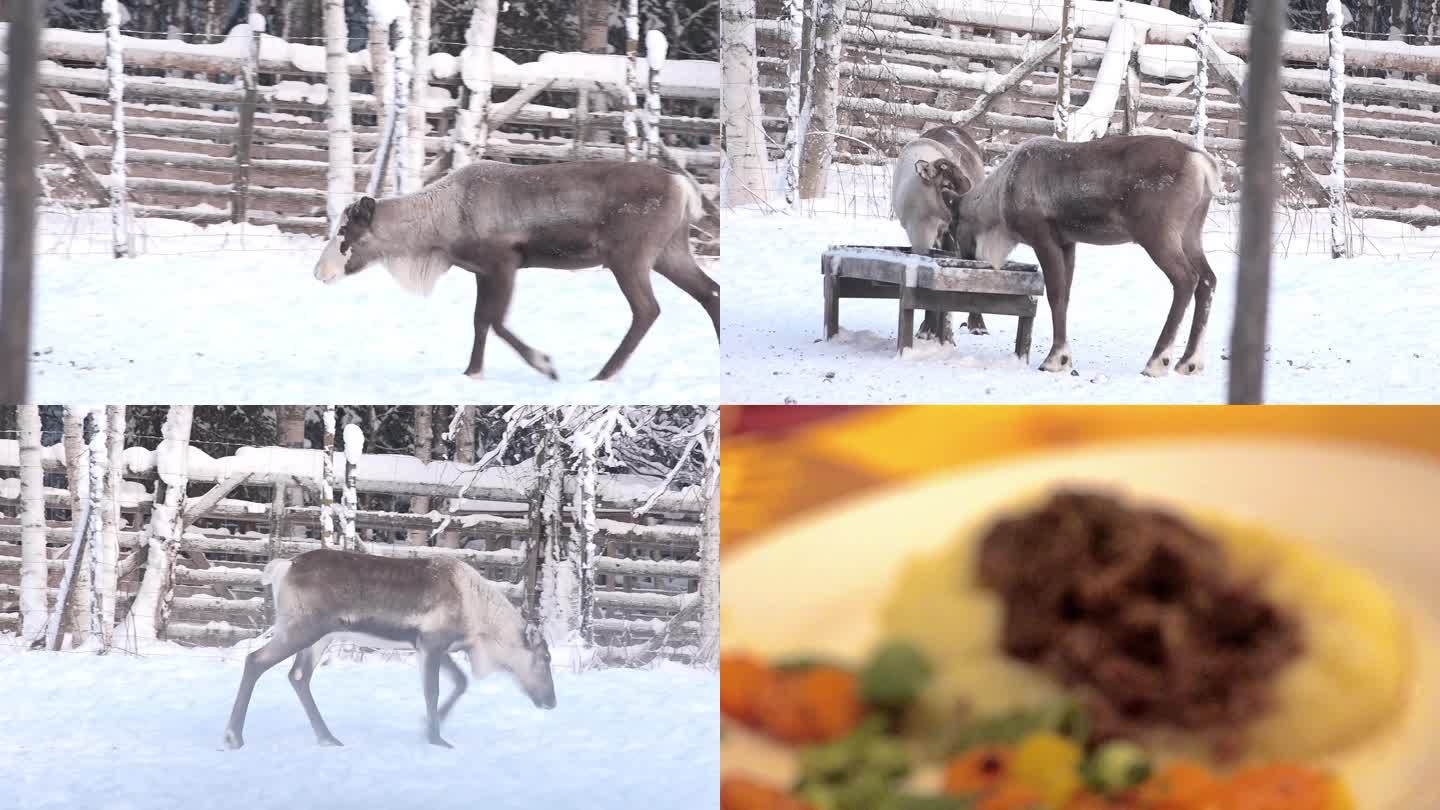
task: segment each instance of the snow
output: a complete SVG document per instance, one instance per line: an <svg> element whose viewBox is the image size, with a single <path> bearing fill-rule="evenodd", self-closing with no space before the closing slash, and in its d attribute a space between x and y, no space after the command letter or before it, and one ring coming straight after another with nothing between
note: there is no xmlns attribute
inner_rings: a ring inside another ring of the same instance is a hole
<svg viewBox="0 0 1440 810"><path fill-rule="evenodd" d="M143 656L16 652L0 635L0 666L7 689L26 699L8 701L0 735L0 755L8 774L0 806L42 810L94 807L109 810L163 810L199 806L214 810L285 806L329 810L376 807L423 807L429 810L526 810L541 807L629 810L641 795L654 810L718 808L718 675L668 663L651 670L557 671L558 708L538 710L504 674L473 682L443 727L454 751L423 743L421 682L412 656L390 661L374 655L361 662L334 659L316 673L313 689L321 712L345 748L319 747L285 675L289 662L276 666L258 681L247 718L245 748L221 751L221 733L240 678L244 651L155 645Z"/></svg>
<svg viewBox="0 0 1440 810"><path fill-rule="evenodd" d="M1209 0L1191 0L1190 7L1193 13L1208 20L1213 18L1212 8Z"/></svg>
<svg viewBox="0 0 1440 810"><path fill-rule="evenodd" d="M327 287L310 274L323 244L317 237L281 233L273 227L228 224L203 227L177 221L144 219L133 220L136 257L112 260L108 211L41 212L37 236L36 329L30 385L37 401L81 401L100 389L113 401L264 403L306 401L322 386L331 400L344 402L699 403L719 401L719 354L712 326L699 305L669 282L655 275L653 287L663 312L621 373L610 382L589 382L621 340L630 323L630 312L611 273L601 270L566 272L535 268L519 272L507 326L537 349L551 355L562 380L554 383L530 368L493 334L487 344L484 380L464 377L473 335L474 282L467 272L451 270L428 299L405 295L383 269L376 267Z"/></svg>
<svg viewBox="0 0 1440 810"><path fill-rule="evenodd" d="M664 69L668 47L668 42L663 32L657 29L652 29L646 32L646 58L651 70Z"/></svg>
<svg viewBox="0 0 1440 810"><path fill-rule="evenodd" d="M409 14L409 6L406 0L368 0L368 13L372 22L383 26L390 25L400 16Z"/></svg>
<svg viewBox="0 0 1440 810"><path fill-rule="evenodd" d="M1034 370L1050 347L1051 326L1047 304L1039 301L1029 365L1013 357L1016 318L987 315L990 336L969 336L961 313L956 318L956 347L921 341L902 358L895 358L896 302L846 299L840 303L840 334L828 343L822 340L820 253L833 244L899 245L908 242L898 221L851 214L889 205L885 198L860 197L839 203L847 213L763 213L752 208L725 211L725 236L728 288L724 327L726 402L874 403L887 402L1224 402L1235 290L1234 212L1214 206L1206 236L1209 260L1219 279L1207 334L1206 371L1198 376L1143 377L1140 373L1157 339L1171 295L1169 284L1140 247L1080 245L1068 323L1078 376L1046 374ZM1367 255L1338 261L1329 258L1327 211L1279 214L1266 383L1267 400L1286 402L1414 402L1440 399L1440 336L1429 325L1440 305L1440 274L1435 273L1438 237L1397 223L1357 220ZM1033 251L1020 245L1010 259L1035 263ZM859 189L864 177L846 177L846 188ZM1188 336L1188 317L1179 336Z"/></svg>
<svg viewBox="0 0 1440 810"><path fill-rule="evenodd" d="M359 465L362 457L365 439L363 430L356 423L348 423L343 430L344 452L348 464Z"/></svg>

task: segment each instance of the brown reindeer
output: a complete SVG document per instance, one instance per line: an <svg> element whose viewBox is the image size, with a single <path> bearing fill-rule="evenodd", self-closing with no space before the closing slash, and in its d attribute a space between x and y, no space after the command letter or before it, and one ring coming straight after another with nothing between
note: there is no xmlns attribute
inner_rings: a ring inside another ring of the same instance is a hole
<svg viewBox="0 0 1440 810"><path fill-rule="evenodd" d="M1039 368L1055 372L1070 370L1073 359L1067 340L1066 315L1074 271L1076 243L1109 245L1133 242L1141 246L1171 282L1174 298L1144 375L1163 376L1170 370L1172 346L1192 296L1196 303L1188 344L1176 370L1189 375L1204 370L1203 340L1216 280L1203 251L1202 230L1213 193L1221 187L1216 163L1206 154L1165 136L1111 136L1084 143L1067 143L1049 137L1029 140L1017 146L995 171L953 201L953 227L974 234L978 258L999 269L1016 243L1030 244L1042 266L1054 333L1052 349Z"/></svg>
<svg viewBox="0 0 1440 810"><path fill-rule="evenodd" d="M612 271L631 310L632 322L620 344L594 379L607 380L619 371L661 312L651 286L651 270L673 282L705 308L719 340L719 286L700 269L689 249L689 226L704 217L699 189L685 177L645 162L589 161L526 166L479 160L415 193L377 201L366 196L347 208L338 232L328 241L313 274L325 284L382 262L403 286L426 295L452 264L474 274L477 284L472 353L465 374L480 378L487 334L492 330L531 366L554 380L557 376L550 358L526 344L504 323L518 269L529 266L573 270L602 266Z"/></svg>
<svg viewBox="0 0 1440 810"><path fill-rule="evenodd" d="M535 706L551 710L556 704L548 645L499 590L463 561L447 558L395 559L321 548L267 564L262 578L275 595L276 619L269 642L246 657L244 671L223 741L228 749L243 747L243 730L251 694L258 678L276 664L295 656L289 677L320 745L340 746L318 711L309 683L328 645L336 640L360 640L368 646L410 648L420 653L426 711L426 733L429 743L452 748L440 735L440 725L467 687L465 675L449 656L451 651L465 651L476 678L497 670L510 673ZM439 703L439 674L443 669L452 680L454 691Z"/></svg>

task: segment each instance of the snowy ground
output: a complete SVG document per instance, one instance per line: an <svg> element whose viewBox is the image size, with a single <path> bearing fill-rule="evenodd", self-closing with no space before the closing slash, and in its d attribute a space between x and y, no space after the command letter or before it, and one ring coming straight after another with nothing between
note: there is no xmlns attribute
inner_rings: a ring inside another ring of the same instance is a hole
<svg viewBox="0 0 1440 810"><path fill-rule="evenodd" d="M222 751L220 741L242 667L239 653L160 647L147 656L12 652L0 637L0 760L6 773L0 808L32 810L163 810L193 808L248 810L411 807L429 810L567 808L630 810L640 804L656 810L718 808L718 676L673 665L650 671L613 670L555 675L559 706L553 711L538 710L502 675L473 683L444 726L454 751L424 744L420 732L424 706L414 661L337 662L322 667L314 680L316 702L344 748L319 748L280 664L259 681L248 716L245 749Z"/></svg>
<svg viewBox="0 0 1440 810"><path fill-rule="evenodd" d="M831 244L906 244L898 222L873 215L883 201L857 213L800 213L727 210L723 223L727 293L723 323L726 402L1114 402L1224 402L1236 281L1233 214L1215 211L1205 240L1219 282L1206 340L1207 371L1197 377L1144 378L1140 373L1153 348L1172 296L1168 282L1138 246L1079 246L1068 326L1078 375L1052 375L1035 370L1052 345L1049 309L1042 300L1035 322L1030 365L1022 365L1012 356L1016 318L988 315L989 336L972 336L959 328L954 348L923 341L901 358L895 357L897 309L894 301L842 300L839 337L823 342L820 255ZM1366 256L1334 262L1325 251L1325 231L1302 219L1281 220L1277 248L1290 251L1273 265L1266 399L1283 402L1433 402L1440 399L1440 235L1377 220L1364 223ZM1022 245L1012 255L1013 260L1035 262L1034 253Z"/></svg>
<svg viewBox="0 0 1440 810"><path fill-rule="evenodd" d="M448 272L428 299L405 293L380 266L326 287L311 276L322 242L312 237L282 234L273 227L223 225L203 227L167 220L138 220L140 256L115 261L108 249L108 213L45 212L41 214L31 398L40 401L106 400L253 403L309 401L322 391L330 401L562 403L636 402L687 403L719 402L719 351L712 325L701 307L668 281L653 277L662 314L616 380L590 383L629 327L630 310L610 272L522 269L510 310L509 325L524 341L553 357L561 382L553 382L526 366L514 351L492 335L487 344L485 380L464 377L473 335L474 282L467 272Z"/></svg>

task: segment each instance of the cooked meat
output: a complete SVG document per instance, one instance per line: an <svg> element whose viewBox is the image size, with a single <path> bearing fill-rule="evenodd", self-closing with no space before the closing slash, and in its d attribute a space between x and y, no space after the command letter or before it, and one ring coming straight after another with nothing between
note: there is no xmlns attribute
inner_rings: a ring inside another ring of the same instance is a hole
<svg viewBox="0 0 1440 810"><path fill-rule="evenodd" d="M1084 694L1099 738L1127 737L1140 730L1162 727L1187 729L1207 736L1221 753L1233 753L1244 724L1267 706L1272 678L1302 650L1300 625L1262 596L1258 582L1239 579L1229 570L1221 544L1174 515L1155 509L1135 508L1107 495L1068 492L1056 494L1037 510L1000 520L981 540L978 564L981 583L999 593L1004 605L1003 645L1007 654L1042 667Z"/></svg>

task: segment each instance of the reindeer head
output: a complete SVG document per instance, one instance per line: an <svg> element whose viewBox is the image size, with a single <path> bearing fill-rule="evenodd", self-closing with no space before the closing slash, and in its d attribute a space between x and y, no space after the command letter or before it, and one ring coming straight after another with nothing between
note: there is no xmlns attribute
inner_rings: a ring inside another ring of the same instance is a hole
<svg viewBox="0 0 1440 810"><path fill-rule="evenodd" d="M943 158L935 161L917 160L915 164L916 173L924 184L936 191L944 207L953 219L961 197L970 190L972 183L953 161Z"/></svg>
<svg viewBox="0 0 1440 810"><path fill-rule="evenodd" d="M535 706L544 709L554 709L557 703L552 673L551 657L547 642L542 632L534 626L527 624L523 637L523 653L514 657L510 671Z"/></svg>
<svg viewBox="0 0 1440 810"><path fill-rule="evenodd" d="M340 227L327 244L314 270L315 278L325 283L331 283L346 275L357 272L378 259L379 255L377 239L372 230L372 225L377 203L373 198L366 196L347 207L342 216Z"/></svg>

